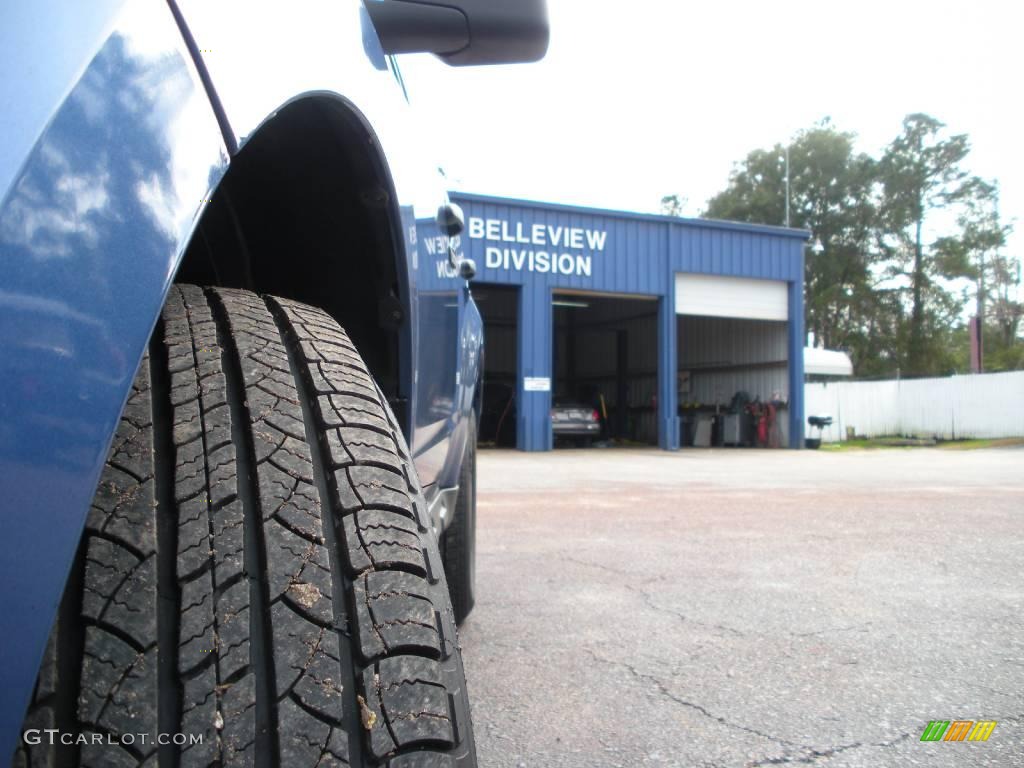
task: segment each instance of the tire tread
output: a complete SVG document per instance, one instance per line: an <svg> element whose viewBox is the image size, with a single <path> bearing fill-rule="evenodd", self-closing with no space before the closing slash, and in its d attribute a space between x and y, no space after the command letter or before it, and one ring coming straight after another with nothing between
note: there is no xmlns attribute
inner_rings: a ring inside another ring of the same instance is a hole
<svg viewBox="0 0 1024 768"><path fill-rule="evenodd" d="M202 742L180 747L132 744L60 748L20 745L14 765L327 766L474 766L475 758L464 678L441 559L428 528L423 494L394 416L347 334L324 312L295 302L234 290L175 285L168 296L156 334L133 385L85 529L79 557L41 669L29 722L110 736L158 731L202 735ZM71 667L76 685L58 685Z"/></svg>

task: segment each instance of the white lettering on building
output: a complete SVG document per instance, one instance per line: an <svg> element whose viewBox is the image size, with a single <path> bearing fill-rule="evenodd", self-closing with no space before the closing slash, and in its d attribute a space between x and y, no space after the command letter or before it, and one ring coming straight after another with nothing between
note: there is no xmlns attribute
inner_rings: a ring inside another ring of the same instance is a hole
<svg viewBox="0 0 1024 768"><path fill-rule="evenodd" d="M447 278L451 279L458 276L458 272L449 259L445 259L436 262L437 276L439 278Z"/></svg>
<svg viewBox="0 0 1024 768"><path fill-rule="evenodd" d="M445 236L434 236L422 240L429 255L443 254L447 256L449 243L454 250L458 251L461 244L461 240L459 236L449 238Z"/></svg>
<svg viewBox="0 0 1024 768"><path fill-rule="evenodd" d="M492 269L502 269L506 271L522 271L580 276L592 276L592 257L588 255L551 252L545 251L487 246L485 253L485 267Z"/></svg>
<svg viewBox="0 0 1024 768"><path fill-rule="evenodd" d="M532 248L486 246L484 264L486 268L588 277L592 275L592 253L572 253L564 251L604 251L607 241L607 231L584 228L557 226L545 224L525 225L521 222L510 222L506 220L470 217L468 223L468 235L470 239L530 246ZM440 263L437 269L441 277Z"/></svg>

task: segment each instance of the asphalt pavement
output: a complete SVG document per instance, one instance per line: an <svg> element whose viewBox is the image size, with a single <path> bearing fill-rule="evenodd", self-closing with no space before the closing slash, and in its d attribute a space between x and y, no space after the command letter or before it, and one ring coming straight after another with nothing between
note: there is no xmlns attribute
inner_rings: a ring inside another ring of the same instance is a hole
<svg viewBox="0 0 1024 768"><path fill-rule="evenodd" d="M1024 766L1024 448L991 450L904 449L855 452L722 450L566 450L540 454L500 450L479 452L478 605L461 632L481 766L516 768L626 766ZM920 742L930 720L997 721L988 742Z"/></svg>

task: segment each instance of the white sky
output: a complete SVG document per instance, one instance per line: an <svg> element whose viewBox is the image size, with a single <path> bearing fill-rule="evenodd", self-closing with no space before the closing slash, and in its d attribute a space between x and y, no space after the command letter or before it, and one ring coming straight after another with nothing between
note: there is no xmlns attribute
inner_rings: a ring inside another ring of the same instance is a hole
<svg viewBox="0 0 1024 768"><path fill-rule="evenodd" d="M1000 180L1002 216L1024 230L1024 85L1024 6L1016 2L899 0L739 2L548 0L553 35L547 59L535 65L454 69L424 55L401 58L412 99L431 116L452 188L464 191L657 213L662 195L676 193L690 200L685 213L696 216L710 196L724 187L733 164L752 149L783 141L827 115L837 127L859 134L859 149L875 154L900 132L902 118L910 112L925 111L946 123L952 132L969 134L973 148L966 165L973 173ZM1013 253L1022 254L1023 230L1010 240Z"/></svg>

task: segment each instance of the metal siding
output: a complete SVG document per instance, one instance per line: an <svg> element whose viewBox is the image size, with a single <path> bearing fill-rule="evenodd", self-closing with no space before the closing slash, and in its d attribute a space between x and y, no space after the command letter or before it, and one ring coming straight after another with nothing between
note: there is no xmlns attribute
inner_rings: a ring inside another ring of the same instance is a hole
<svg viewBox="0 0 1024 768"><path fill-rule="evenodd" d="M736 278L743 276L750 276L755 272L754 265L756 261L755 248L758 242L749 234L740 234L736 232L728 232L729 251L732 255L729 265L729 273Z"/></svg>
<svg viewBox="0 0 1024 768"><path fill-rule="evenodd" d="M639 223L634 225L637 230L636 237L644 255L642 262L638 259L635 266L635 275L634 290L643 293L650 293L653 286L651 281L658 278L657 269L658 244L654 228L649 225L641 225Z"/></svg>
<svg viewBox="0 0 1024 768"><path fill-rule="evenodd" d="M631 223L626 225L624 229L627 245L627 253L631 255L627 258L627 270L625 286L625 290L631 292L637 291L638 279L638 264L646 259L647 255L642 249L640 233L635 225Z"/></svg>
<svg viewBox="0 0 1024 768"><path fill-rule="evenodd" d="M660 447L667 450L676 450L679 446L679 430L677 380L677 323L674 302L674 293L669 292L659 300L658 325L658 434Z"/></svg>
<svg viewBox="0 0 1024 768"><path fill-rule="evenodd" d="M771 243L750 237L745 235L743 238L745 242L745 249L750 255L752 266L750 271L760 277L773 277L773 271L771 261Z"/></svg>
<svg viewBox="0 0 1024 768"><path fill-rule="evenodd" d="M492 196L463 192L451 192L450 197L464 207L472 203L480 205L488 204L509 206L513 208L541 209L545 210L597 217L608 217L625 220L711 230L722 232L736 232L782 238L805 243L810 233L804 230L775 225L745 223L715 219L700 219L633 212L513 198Z"/></svg>
<svg viewBox="0 0 1024 768"><path fill-rule="evenodd" d="M804 344L803 283L801 279L790 282L789 361L790 420L788 434L791 448L802 448L804 444L804 359L803 352ZM801 247L799 273L802 277L803 269L802 262L803 252Z"/></svg>
<svg viewBox="0 0 1024 768"><path fill-rule="evenodd" d="M778 392L784 400L787 396L788 378L785 367L774 369L753 369L707 374L692 374L688 401L702 404L727 406L738 391L747 392L751 397L765 401L769 400L773 392Z"/></svg>
<svg viewBox="0 0 1024 768"><path fill-rule="evenodd" d="M628 239L628 234L623 226L617 226L614 221L602 220L601 227L610 234L600 265L600 272L595 271L595 277L599 277L599 285L605 289L612 284L626 286L629 262L640 257L631 246ZM621 266L622 275L617 280L614 276Z"/></svg>
<svg viewBox="0 0 1024 768"><path fill-rule="evenodd" d="M567 228L572 226L572 216L568 213L563 212L555 214L555 221L558 226L566 227ZM579 282L574 283L573 277L571 276L560 281L559 282L570 287L579 287ZM563 246L558 246L557 249L560 254L563 250ZM510 211L508 215L510 219L512 215Z"/></svg>
<svg viewBox="0 0 1024 768"><path fill-rule="evenodd" d="M635 222L630 227L630 236L635 248L634 253L643 255L639 258L631 259L631 276L628 291L641 293L647 293L651 290L650 278L656 270L656 263L657 247L652 228L648 225Z"/></svg>
<svg viewBox="0 0 1024 768"><path fill-rule="evenodd" d="M704 236L708 243L709 254L710 258L706 266L707 271L719 274L730 275L735 272L735 261L737 252L735 248L727 247L727 241L734 236L727 233L722 235L712 231L706 231Z"/></svg>
<svg viewBox="0 0 1024 768"><path fill-rule="evenodd" d="M664 285L668 285L671 281L669 277L669 265L671 261L670 247L671 237L671 230L669 226L665 225L658 230L658 247L657 270L650 275L652 287L659 288ZM652 294L657 294L658 290L652 290Z"/></svg>
<svg viewBox="0 0 1024 768"><path fill-rule="evenodd" d="M802 256L803 244L788 237L718 230L696 226L672 226L670 237L675 246L670 259L673 271L723 275L787 281L802 280Z"/></svg>
<svg viewBox="0 0 1024 768"><path fill-rule="evenodd" d="M607 283L625 287L626 282L627 266L627 259L616 259L605 265L605 273L612 279ZM628 253L628 245L625 238L625 233L619 228L614 229L614 236L612 240L614 244L615 252Z"/></svg>
<svg viewBox="0 0 1024 768"><path fill-rule="evenodd" d="M657 248L651 227L645 224L635 223L630 227L632 240L635 245L636 252L642 254L642 258L631 260L631 280L629 284L631 291L646 293L650 290L649 278L656 269L656 258Z"/></svg>
<svg viewBox="0 0 1024 768"><path fill-rule="evenodd" d="M681 329L680 339L687 344L688 350L681 355L680 362L689 365L712 365L717 363L738 364L762 364L786 360L788 353L787 323L783 321L772 321L694 316L680 316Z"/></svg>
<svg viewBox="0 0 1024 768"><path fill-rule="evenodd" d="M519 378L517 384L517 445L521 450L532 451L550 450L552 446L550 419L551 392L525 392L524 387L524 377L552 377L552 310L550 289L537 282L523 286L520 295L520 311Z"/></svg>
<svg viewBox="0 0 1024 768"><path fill-rule="evenodd" d="M784 436L792 434L793 409L797 407L792 396L788 359L789 324L785 322L687 316L678 316L678 369L691 371L687 402L728 405L736 391L743 391L765 402L775 393L789 402L789 417L781 425ZM763 367L772 363L780 363L776 366Z"/></svg>
<svg viewBox="0 0 1024 768"><path fill-rule="evenodd" d="M674 315L674 273L686 272L793 281L802 286L804 233L763 226L635 214L452 193L452 200L462 205L467 217L508 221L514 233L514 222L521 222L528 238L534 224L602 230L608 234L603 250L497 242L469 238L468 227L461 239L460 252L476 261L478 278L482 282L521 286L519 322L519 446L529 451L550 449L550 395L522 392L523 376L552 376L553 320L550 295L553 289L642 294L661 298L656 323L658 379L650 393L658 392L657 426L662 447L678 446L678 420L674 412L678 344ZM590 255L592 275L577 275L487 267L487 246ZM790 297L790 349L798 335L802 351L802 291ZM450 286L451 278L438 277L435 264L421 270L422 287ZM802 381L802 355L791 354L786 390L795 393L794 381ZM802 431L802 410L791 412L790 434L796 439ZM654 343L649 334L643 333L644 344ZM795 409L801 405L800 397L793 395Z"/></svg>
<svg viewBox="0 0 1024 768"><path fill-rule="evenodd" d="M578 253L591 258L592 275L575 274L566 275L522 269L518 271L487 267L486 251L489 246L498 248L517 247L517 243L506 243L469 238L467 233L462 240L463 254L477 261L479 281L519 285L526 280L539 280L554 288L655 295L664 290L664 277L659 267L664 264L668 238L666 225L652 222L636 222L603 217L572 216L564 211L545 212L529 209L515 210L508 207L471 203L466 206L467 218L493 219L522 224L526 236L535 223L568 229L575 227L608 233L604 250L558 246L558 252ZM530 247L523 243L525 250L543 250L541 246Z"/></svg>

